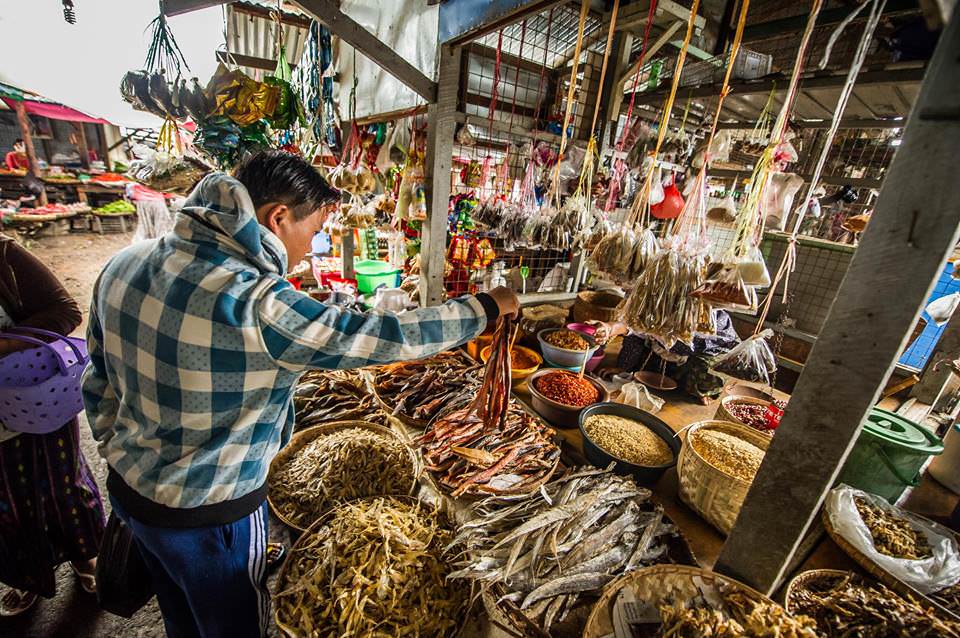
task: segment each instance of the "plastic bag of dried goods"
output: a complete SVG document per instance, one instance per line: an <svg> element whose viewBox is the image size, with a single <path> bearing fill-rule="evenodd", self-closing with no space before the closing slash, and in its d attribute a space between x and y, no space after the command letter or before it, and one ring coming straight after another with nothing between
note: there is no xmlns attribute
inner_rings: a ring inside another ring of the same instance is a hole
<svg viewBox="0 0 960 638"><path fill-rule="evenodd" d="M771 376L777 369L775 357L767 341L773 334L772 330L766 329L746 339L734 347L727 353L719 356L712 361L711 367L713 371L723 373L742 380L751 381L760 381L769 385Z"/></svg>
<svg viewBox="0 0 960 638"><path fill-rule="evenodd" d="M960 293L954 293L939 298L931 302L926 306L925 311L937 326L941 326L948 322L954 312L960 303Z"/></svg>
<svg viewBox="0 0 960 638"><path fill-rule="evenodd" d="M650 393L648 389L642 384L634 382L630 382L623 385L614 400L619 403L625 404L654 414L663 408L664 400Z"/></svg>
<svg viewBox="0 0 960 638"><path fill-rule="evenodd" d="M704 281L690 295L708 303L713 307L730 309L747 312L755 312L758 304L756 292L753 287L745 283L739 271L739 263L721 263L711 264Z"/></svg>
<svg viewBox="0 0 960 638"><path fill-rule="evenodd" d="M758 246L752 246L745 255L738 260L737 263L739 274L745 284L749 286L768 287L771 283L770 275L763 256Z"/></svg>

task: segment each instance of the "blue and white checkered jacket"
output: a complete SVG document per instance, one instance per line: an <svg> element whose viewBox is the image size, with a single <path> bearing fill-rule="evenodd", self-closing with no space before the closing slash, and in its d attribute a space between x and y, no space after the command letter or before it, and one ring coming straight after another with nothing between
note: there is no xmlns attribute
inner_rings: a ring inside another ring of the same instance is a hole
<svg viewBox="0 0 960 638"><path fill-rule="evenodd" d="M361 314L326 305L296 290L284 278L287 256L280 240L258 223L250 197L241 183L223 173L208 175L190 195L170 235L130 246L109 261L95 286L87 336L91 360L83 379L83 393L90 426L111 471L107 486L134 518L164 520L180 515L178 508L201 508L178 525L220 524L246 515L263 501L268 464L293 431L292 391L301 372L310 368L352 368L429 356L474 338L485 327L490 300L467 297L397 315L377 311Z"/></svg>

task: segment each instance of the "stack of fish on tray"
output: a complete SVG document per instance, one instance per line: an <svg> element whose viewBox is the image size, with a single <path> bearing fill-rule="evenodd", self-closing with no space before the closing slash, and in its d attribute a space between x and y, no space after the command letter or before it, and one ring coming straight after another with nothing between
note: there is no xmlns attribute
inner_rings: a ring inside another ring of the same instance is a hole
<svg viewBox="0 0 960 638"><path fill-rule="evenodd" d="M477 517L461 526L454 544L462 548L461 559L448 578L472 580L513 619L520 614L543 632L562 622L584 595L597 595L606 584L621 574L656 563L672 562L668 549L676 529L664 516L661 508L650 503L650 491L637 485L632 479L618 476L607 470L580 468L561 478L552 481L526 497L506 499L493 497L477 503L474 508Z"/></svg>
<svg viewBox="0 0 960 638"><path fill-rule="evenodd" d="M479 389L473 387L471 401L465 407L447 412L430 425L418 441L425 468L430 471L440 488L456 497L466 494L514 494L531 492L549 479L559 462L560 450L554 440L555 432L539 420L529 415L510 399L511 383L511 343L514 330L509 320L500 319L493 337L490 353Z"/></svg>
<svg viewBox="0 0 960 638"><path fill-rule="evenodd" d="M391 410L394 416L400 416L426 425L444 409L462 405L474 397L478 385L481 366L459 351L448 351L423 360L392 364L381 367L374 376L374 387L381 402Z"/></svg>
<svg viewBox="0 0 960 638"><path fill-rule="evenodd" d="M296 430L302 429L323 423L352 420L363 421L380 425L386 425L386 415L377 404L375 399L368 389L361 372L356 370L335 370L331 371L311 370L302 376L294 392L294 403L296 414Z"/></svg>

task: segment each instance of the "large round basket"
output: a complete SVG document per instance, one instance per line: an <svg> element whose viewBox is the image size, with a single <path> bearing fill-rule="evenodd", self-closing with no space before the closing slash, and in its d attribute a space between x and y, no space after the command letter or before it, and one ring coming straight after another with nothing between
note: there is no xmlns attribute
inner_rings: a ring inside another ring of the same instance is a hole
<svg viewBox="0 0 960 638"><path fill-rule="evenodd" d="M600 599L593 608L583 633L583 638L601 638L613 635L612 612L618 596L622 589L628 586L634 590L638 599L656 605L669 599L690 600L699 597L703 586L723 586L740 592L754 601L777 605L772 600L747 585L717 573L697 567L664 564L644 568L622 576L608 585Z"/></svg>
<svg viewBox="0 0 960 638"><path fill-rule="evenodd" d="M840 579L849 576L857 577L853 572L830 569L814 569L797 574L789 583L786 588L784 594L784 607L788 613L794 614L796 607L796 598L799 592L806 590L817 581L831 579Z"/></svg>
<svg viewBox="0 0 960 638"><path fill-rule="evenodd" d="M725 535L732 529L752 482L734 477L709 464L693 447L691 441L697 432L711 430L724 432L754 445L765 451L772 438L748 426L726 421L710 420L693 424L687 431L678 461L679 493L682 500L708 522Z"/></svg>
<svg viewBox="0 0 960 638"><path fill-rule="evenodd" d="M892 575L850 543L833 527L825 507L821 511L821 518L825 530L832 540L858 564L866 571L880 582L901 596L912 597L938 609L945 617L953 620L960 621L959 617L930 596L925 595L916 589ZM960 542L960 536L954 534L955 538ZM911 513L915 517L924 518L916 514ZM941 525L940 529L944 529Z"/></svg>
<svg viewBox="0 0 960 638"><path fill-rule="evenodd" d="M748 425L729 412L728 405L735 403L741 403L761 406L765 407L770 404L770 401L744 395L728 395L721 399L714 417L717 420L727 421L740 424L750 428L767 436L772 436L774 430L762 431Z"/></svg>
<svg viewBox="0 0 960 638"><path fill-rule="evenodd" d="M299 532L304 532L306 528L295 523L285 516L275 504L271 497L271 482L278 468L287 461L306 445L318 437L336 432L344 429L355 428L365 429L385 437L400 441L409 454L413 478L409 491L403 495L397 495L379 494L370 496L408 496L412 493L416 486L419 473L419 461L414 451L408 447L395 432L383 426L361 421L339 421L310 427L294 434L287 446L283 448L273 460L270 465L268 476L268 493L267 498L270 508L280 521L289 527Z"/></svg>
<svg viewBox="0 0 960 638"><path fill-rule="evenodd" d="M277 594L283 591L283 586L287 581L291 565L297 558L298 551L301 551L303 546L318 529L329 523L332 517L338 508L333 508L312 523L297 540L290 550L282 565L278 575L273 596L273 616L276 624L287 637L294 638L303 638L304 634L297 629L283 622L280 617L280 609L277 603ZM429 505L409 496L393 496L392 498L412 504L419 503L426 509L433 509ZM352 503L379 497L368 497L363 499L355 499Z"/></svg>
<svg viewBox="0 0 960 638"><path fill-rule="evenodd" d="M583 291L578 294L573 306L573 317L575 322L582 323L592 320L608 322L615 320L618 314L617 309L624 298L614 293L602 291Z"/></svg>

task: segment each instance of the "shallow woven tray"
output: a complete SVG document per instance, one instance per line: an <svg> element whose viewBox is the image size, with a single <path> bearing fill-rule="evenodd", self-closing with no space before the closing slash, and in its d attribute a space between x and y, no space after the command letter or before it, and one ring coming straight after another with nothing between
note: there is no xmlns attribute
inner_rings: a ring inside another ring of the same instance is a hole
<svg viewBox="0 0 960 638"><path fill-rule="evenodd" d="M307 444L320 436L330 434L340 430L351 428L358 428L365 429L400 442L408 452L410 459L413 477L409 494L416 488L420 468L418 459L414 451L409 448L397 434L388 428L362 421L341 421L313 426L300 431L294 434L287 446L282 449L270 464L267 481L268 489L267 501L275 516L287 526L299 532L303 533L307 528L301 526L288 519L272 501L270 486L274 475L277 469ZM370 497L383 496L402 496L398 495L378 494Z"/></svg>
<svg viewBox="0 0 960 638"><path fill-rule="evenodd" d="M644 568L622 576L608 585L600 599L594 606L583 633L583 638L601 638L613 634L612 617L612 607L620 590L629 585L638 590L638 598L657 604L670 596L689 600L698 594L698 583L715 586L722 584L736 589L755 601L762 601L776 606L776 603L756 590L740 582L714 572L697 567L664 564Z"/></svg>
<svg viewBox="0 0 960 638"><path fill-rule="evenodd" d="M789 583L786 588L784 594L784 607L788 613L794 614L795 598L798 592L808 588L808 584L821 579L828 578L842 578L848 575L857 575L853 572L830 569L814 569L797 574Z"/></svg>

